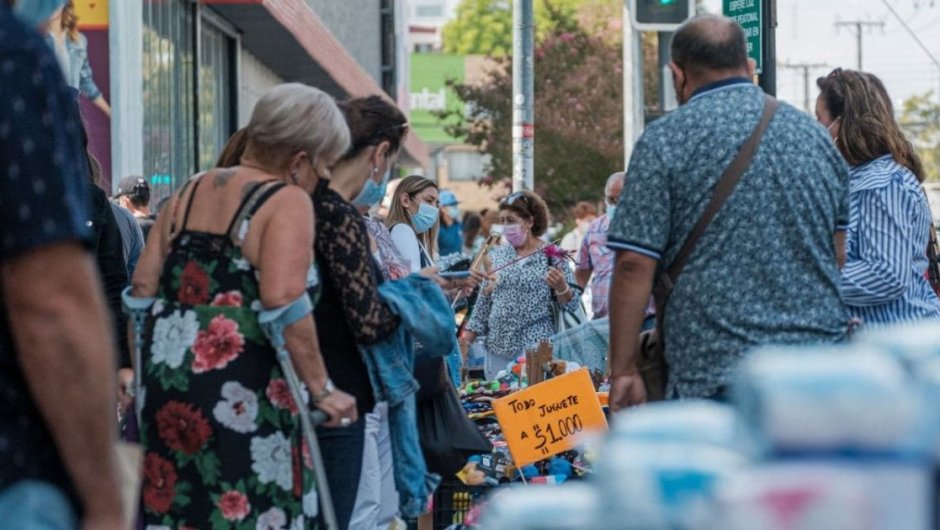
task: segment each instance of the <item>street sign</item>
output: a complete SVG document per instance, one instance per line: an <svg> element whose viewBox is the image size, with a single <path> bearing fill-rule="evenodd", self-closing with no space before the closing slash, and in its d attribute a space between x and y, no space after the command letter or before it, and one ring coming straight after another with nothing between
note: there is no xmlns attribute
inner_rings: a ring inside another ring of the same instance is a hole
<svg viewBox="0 0 940 530"><path fill-rule="evenodd" d="M756 73L762 73L763 59L763 47L762 22L764 14L762 10L762 0L723 0L723 15L736 20L744 29L747 39L748 55L755 60L757 65Z"/></svg>
<svg viewBox="0 0 940 530"><path fill-rule="evenodd" d="M695 14L695 0L629 0L629 7L632 25L636 29L642 31L673 32Z"/></svg>
<svg viewBox="0 0 940 530"><path fill-rule="evenodd" d="M541 460L574 448L583 433L606 431L607 423L588 371L583 369L548 380L495 401L493 407L505 437L516 466L521 466Z"/></svg>

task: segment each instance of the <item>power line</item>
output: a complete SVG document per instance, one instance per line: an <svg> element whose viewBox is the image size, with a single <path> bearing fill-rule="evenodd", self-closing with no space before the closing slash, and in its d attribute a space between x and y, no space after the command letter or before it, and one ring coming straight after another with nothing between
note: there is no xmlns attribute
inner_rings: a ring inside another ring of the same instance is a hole
<svg viewBox="0 0 940 530"><path fill-rule="evenodd" d="M807 113L813 114L813 109L811 105L810 90L810 73L812 69L826 68L828 65L820 63L784 63L779 66L784 68L802 71L803 79L804 103L804 107Z"/></svg>
<svg viewBox="0 0 940 530"><path fill-rule="evenodd" d="M857 67L859 71L863 70L863 29L867 27L873 27L884 28L884 22L880 21L867 21L858 20L854 21L841 21L835 23L836 28L843 27L854 27L856 32L857 42ZM881 0L885 2L887 0Z"/></svg>
<svg viewBox="0 0 940 530"><path fill-rule="evenodd" d="M901 24L909 34L928 56L936 67L937 67L940 72L940 62L918 36L900 16L887 0L882 0L882 2L892 14ZM940 92L938 92L938 97L940 97Z"/></svg>

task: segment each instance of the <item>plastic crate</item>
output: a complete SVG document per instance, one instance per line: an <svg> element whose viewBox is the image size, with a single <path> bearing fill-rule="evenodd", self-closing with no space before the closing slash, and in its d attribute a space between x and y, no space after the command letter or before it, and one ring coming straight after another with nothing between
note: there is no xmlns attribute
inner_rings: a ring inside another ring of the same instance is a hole
<svg viewBox="0 0 940 530"><path fill-rule="evenodd" d="M445 530L455 524L463 524L466 513L481 500L488 493L494 488L487 486L468 486L455 477L443 480L434 494L433 501L433 530Z"/></svg>

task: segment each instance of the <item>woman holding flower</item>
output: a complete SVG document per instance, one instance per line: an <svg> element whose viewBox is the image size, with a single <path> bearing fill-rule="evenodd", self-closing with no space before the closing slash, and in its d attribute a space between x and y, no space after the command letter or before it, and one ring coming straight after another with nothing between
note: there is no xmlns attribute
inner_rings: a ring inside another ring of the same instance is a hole
<svg viewBox="0 0 940 530"><path fill-rule="evenodd" d="M301 441L300 405L293 400L273 348L258 324L258 310L282 307L318 289L313 261L314 217L310 194L349 145L349 131L334 101L320 90L297 84L276 86L258 101L247 130L247 145L238 166L208 171L191 179L169 203L157 220L133 280L135 298L155 297L141 358L141 438L145 451L143 492L144 520L147 527L248 528L313 528L317 526L318 500L309 455ZM356 399L332 386L322 359L313 318L309 315L284 328L284 338L293 363L310 396L310 403L330 415L329 426L342 426L357 421Z"/></svg>
<svg viewBox="0 0 940 530"><path fill-rule="evenodd" d="M484 288L478 300L462 338L467 343L473 342L478 335L485 335L486 359L486 378L491 379L510 362L530 347L556 333L551 305L556 301L567 306L571 311L577 310L579 302L576 291L572 288L573 276L564 253L556 251L554 246L547 246L539 239L548 227L548 210L544 201L537 195L527 190L510 194L499 206L499 222L504 225L503 238L509 245L494 248L489 255L495 276Z"/></svg>

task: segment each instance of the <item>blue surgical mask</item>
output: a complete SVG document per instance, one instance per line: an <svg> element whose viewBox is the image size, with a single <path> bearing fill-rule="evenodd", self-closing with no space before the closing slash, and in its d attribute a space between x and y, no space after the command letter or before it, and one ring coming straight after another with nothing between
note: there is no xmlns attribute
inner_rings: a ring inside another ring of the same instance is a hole
<svg viewBox="0 0 940 530"><path fill-rule="evenodd" d="M381 201L385 196L387 187L390 177L390 170L383 175L381 184L377 183L371 178L367 179L366 183L359 194L352 201L355 206L360 207L366 207L370 208Z"/></svg>
<svg viewBox="0 0 940 530"><path fill-rule="evenodd" d="M609 220L613 220L614 217L616 212L617 206L618 205L607 205L606 209L606 213L608 217Z"/></svg>
<svg viewBox="0 0 940 530"><path fill-rule="evenodd" d="M65 0L18 0L13 9L14 13L21 22L30 27L36 29L47 23L56 10L60 8L65 2Z"/></svg>
<svg viewBox="0 0 940 530"><path fill-rule="evenodd" d="M421 203L418 212L410 217L416 233L422 234L431 229L438 220L439 214L439 209L426 203Z"/></svg>
<svg viewBox="0 0 940 530"><path fill-rule="evenodd" d="M448 206L447 205L446 210L448 214L451 218L452 219L456 221L459 220L459 216L460 212L458 206Z"/></svg>

